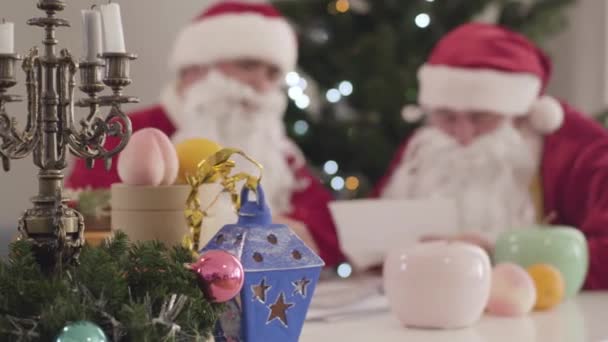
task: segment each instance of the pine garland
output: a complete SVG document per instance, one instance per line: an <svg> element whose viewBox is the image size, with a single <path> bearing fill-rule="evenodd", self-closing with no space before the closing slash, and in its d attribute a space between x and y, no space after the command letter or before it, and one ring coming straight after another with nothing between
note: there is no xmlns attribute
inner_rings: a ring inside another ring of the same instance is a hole
<svg viewBox="0 0 608 342"><path fill-rule="evenodd" d="M67 267L55 275L47 276L40 269L31 252L31 245L26 241L18 241L12 244L8 260L0 262L0 341L52 341L65 325L76 321L87 320L99 325L112 341L152 342L157 341L204 341L209 337L223 305L208 303L198 286L196 276L183 265L194 261L189 251L180 247L169 249L159 242L130 243L126 234L118 231L112 239L105 242L99 247L86 246L82 251L79 265Z"/></svg>

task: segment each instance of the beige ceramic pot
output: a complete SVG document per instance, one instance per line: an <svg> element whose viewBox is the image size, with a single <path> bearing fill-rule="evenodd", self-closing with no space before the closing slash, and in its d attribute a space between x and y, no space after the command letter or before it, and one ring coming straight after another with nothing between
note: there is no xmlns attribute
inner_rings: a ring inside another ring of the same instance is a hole
<svg viewBox="0 0 608 342"><path fill-rule="evenodd" d="M128 234L132 241L159 240L168 245L176 245L181 243L188 230L184 212L186 201L191 188L187 185L157 186L131 186L123 184L114 184L111 190L111 198L112 216L111 220L112 230L121 230ZM204 246L207 242L223 225L236 222L236 218L228 201L222 200L212 207L203 224L200 246ZM214 185L204 186L200 190L202 207L206 208L213 198L218 192L218 188Z"/></svg>

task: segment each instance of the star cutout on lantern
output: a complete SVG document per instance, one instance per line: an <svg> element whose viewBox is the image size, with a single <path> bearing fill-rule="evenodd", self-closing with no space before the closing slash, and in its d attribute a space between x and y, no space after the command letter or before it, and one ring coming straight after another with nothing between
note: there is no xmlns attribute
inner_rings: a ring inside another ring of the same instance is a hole
<svg viewBox="0 0 608 342"><path fill-rule="evenodd" d="M304 277L300 280L298 280L294 282L291 283L294 287L293 295L298 294L302 296L304 298L306 298L307 292L307 287L312 282Z"/></svg>
<svg viewBox="0 0 608 342"><path fill-rule="evenodd" d="M251 288L253 292L253 301L257 300L264 304L265 304L266 300L266 295L267 291L272 287L270 285L266 285L266 279L262 279L261 283L260 284L251 286Z"/></svg>
<svg viewBox="0 0 608 342"><path fill-rule="evenodd" d="M277 318L285 327L288 327L287 314L287 310L296 304L290 303L285 303L285 296L282 292L277 299L275 303L269 306L270 312L267 322L267 324L271 322Z"/></svg>

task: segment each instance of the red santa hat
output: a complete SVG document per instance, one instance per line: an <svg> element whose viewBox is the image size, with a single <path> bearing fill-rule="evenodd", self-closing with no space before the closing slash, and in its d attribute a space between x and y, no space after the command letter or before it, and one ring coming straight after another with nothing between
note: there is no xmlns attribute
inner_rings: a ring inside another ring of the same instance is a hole
<svg viewBox="0 0 608 342"><path fill-rule="evenodd" d="M512 117L528 116L532 127L543 133L552 133L562 125L564 113L561 104L554 98L544 94L551 72L551 63L548 57L531 42L521 35L498 26L480 23L471 23L460 26L441 39L432 52L427 62L418 70L419 88L418 103L424 107L433 108L443 108L466 111L488 111ZM414 119L416 113L407 108L403 114L405 118Z"/></svg>
<svg viewBox="0 0 608 342"><path fill-rule="evenodd" d="M213 63L222 60L241 58L255 58L273 63L285 72L294 69L297 58L297 41L295 33L287 21L273 6L263 3L251 3L235 1L224 1L210 7L179 33L170 60L171 70L176 71L188 66Z"/></svg>

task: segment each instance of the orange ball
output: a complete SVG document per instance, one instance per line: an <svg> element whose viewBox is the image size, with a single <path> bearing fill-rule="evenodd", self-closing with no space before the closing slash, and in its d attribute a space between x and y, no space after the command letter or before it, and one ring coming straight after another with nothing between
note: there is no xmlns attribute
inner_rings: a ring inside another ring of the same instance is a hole
<svg viewBox="0 0 608 342"><path fill-rule="evenodd" d="M527 270L534 282L537 293L537 298L534 307L535 310L548 310L560 304L564 298L565 292L565 282L561 273L558 269L551 265L547 264L536 264L529 267Z"/></svg>
<svg viewBox="0 0 608 342"><path fill-rule="evenodd" d="M187 184L186 179L188 175L195 175L197 171L199 163L213 155L215 153L222 149L220 145L212 141L201 138L193 138L179 143L176 147L179 163L179 170L176 184Z"/></svg>

